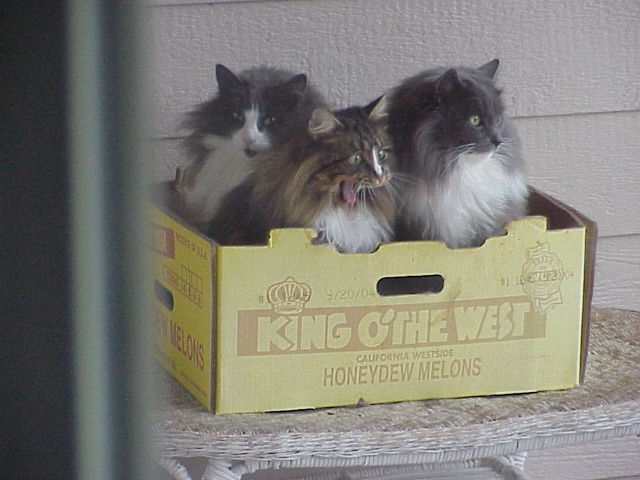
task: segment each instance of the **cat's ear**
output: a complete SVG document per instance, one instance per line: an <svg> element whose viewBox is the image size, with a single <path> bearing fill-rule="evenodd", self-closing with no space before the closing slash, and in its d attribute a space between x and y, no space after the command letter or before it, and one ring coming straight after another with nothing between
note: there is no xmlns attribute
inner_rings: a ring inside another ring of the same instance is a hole
<svg viewBox="0 0 640 480"><path fill-rule="evenodd" d="M270 88L266 93L266 95L283 108L286 109L294 109L298 103L302 101L307 87L307 78L305 74L299 74L282 83Z"/></svg>
<svg viewBox="0 0 640 480"><path fill-rule="evenodd" d="M304 74L299 74L289 79L286 83L287 87L289 88L291 92L298 96L303 96L306 90L307 84L307 76Z"/></svg>
<svg viewBox="0 0 640 480"><path fill-rule="evenodd" d="M220 91L228 90L236 88L240 86L241 82L239 78L230 70L222 64L216 64L216 78Z"/></svg>
<svg viewBox="0 0 640 480"><path fill-rule="evenodd" d="M491 80L494 77L499 65L499 59L495 59L478 68L477 71L483 76Z"/></svg>
<svg viewBox="0 0 640 480"><path fill-rule="evenodd" d="M332 132L337 128L342 126L339 120L329 111L323 108L316 108L312 113L308 123L308 129L309 133L313 139L317 139Z"/></svg>
<svg viewBox="0 0 640 480"><path fill-rule="evenodd" d="M461 86L461 80L455 68L451 68L441 75L436 81L435 94L437 98L442 98L446 97L456 90Z"/></svg>
<svg viewBox="0 0 640 480"><path fill-rule="evenodd" d="M387 95L383 95L365 107L365 110L369 112L368 116L369 120L376 122L384 120L388 115L388 107L389 103Z"/></svg>

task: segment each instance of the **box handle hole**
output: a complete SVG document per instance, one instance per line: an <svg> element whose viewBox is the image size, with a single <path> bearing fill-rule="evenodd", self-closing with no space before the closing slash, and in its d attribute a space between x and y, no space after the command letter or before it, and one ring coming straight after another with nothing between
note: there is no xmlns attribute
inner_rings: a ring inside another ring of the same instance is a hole
<svg viewBox="0 0 640 480"><path fill-rule="evenodd" d="M441 292L444 287L444 278L438 274L433 275L404 276L392 277L383 277L377 283L376 287L377 293L383 296L409 295L435 293Z"/></svg>
<svg viewBox="0 0 640 480"><path fill-rule="evenodd" d="M154 293L157 300L170 311L173 311L174 307L174 298L172 292L161 284L159 281L155 280L154 283Z"/></svg>

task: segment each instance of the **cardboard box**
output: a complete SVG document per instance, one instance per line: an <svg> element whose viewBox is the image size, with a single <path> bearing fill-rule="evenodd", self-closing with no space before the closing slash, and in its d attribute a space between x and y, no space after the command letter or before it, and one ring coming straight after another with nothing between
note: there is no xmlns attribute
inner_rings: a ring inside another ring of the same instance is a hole
<svg viewBox="0 0 640 480"><path fill-rule="evenodd" d="M529 217L509 224L506 236L489 238L482 247L453 250L438 242L400 242L384 244L372 254L341 254L326 245L311 245L314 231L303 229L273 230L269 246L221 246L185 226L177 217L152 205L156 297L154 313L158 359L205 407L217 413L257 412L351 405L362 399L371 403L498 394L572 388L579 385L585 369L596 233L595 224L576 211L549 196L532 190Z"/></svg>

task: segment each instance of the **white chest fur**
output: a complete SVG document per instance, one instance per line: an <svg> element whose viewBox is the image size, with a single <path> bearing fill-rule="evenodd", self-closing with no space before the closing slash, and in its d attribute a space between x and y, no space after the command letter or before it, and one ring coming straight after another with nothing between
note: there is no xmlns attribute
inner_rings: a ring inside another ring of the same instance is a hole
<svg viewBox="0 0 640 480"><path fill-rule="evenodd" d="M459 159L457 167L443 180L434 184L419 184L414 190L410 200L412 216L423 231L423 238L443 240L450 248L470 246L478 243L488 236L502 234L506 223L522 215L527 193L526 183L523 174L508 171L500 160L499 153L488 156L468 155Z"/></svg>
<svg viewBox="0 0 640 480"><path fill-rule="evenodd" d="M333 208L326 208L317 216L312 225L319 233L320 237L340 251L346 253L364 253L374 251L381 242L391 241L392 235L391 226L384 220L375 215L370 207L360 201L355 207Z"/></svg>
<svg viewBox="0 0 640 480"><path fill-rule="evenodd" d="M211 136L207 139L211 144L211 150L195 180L193 185L185 194L186 209L191 221L199 225L207 224L213 217L224 194L242 182L251 170L251 161L246 155L244 151L236 146L233 141L220 137Z"/></svg>

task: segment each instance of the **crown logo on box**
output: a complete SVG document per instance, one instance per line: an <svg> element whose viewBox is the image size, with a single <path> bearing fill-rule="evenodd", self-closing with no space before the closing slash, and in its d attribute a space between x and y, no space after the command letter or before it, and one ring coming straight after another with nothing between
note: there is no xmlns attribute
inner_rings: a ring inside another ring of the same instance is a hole
<svg viewBox="0 0 640 480"><path fill-rule="evenodd" d="M523 266L522 283L523 291L532 299L535 310L540 314L544 314L551 305L563 304L560 286L564 276L563 265L558 255L551 251L548 242L543 244L528 248L526 252L526 262Z"/></svg>
<svg viewBox="0 0 640 480"><path fill-rule="evenodd" d="M268 287L267 292L267 301L271 304L272 308L276 313L289 315L300 313L304 310L305 306L311 295L311 290L310 286L304 283L298 282L292 277L288 277L282 282L274 284Z"/></svg>

